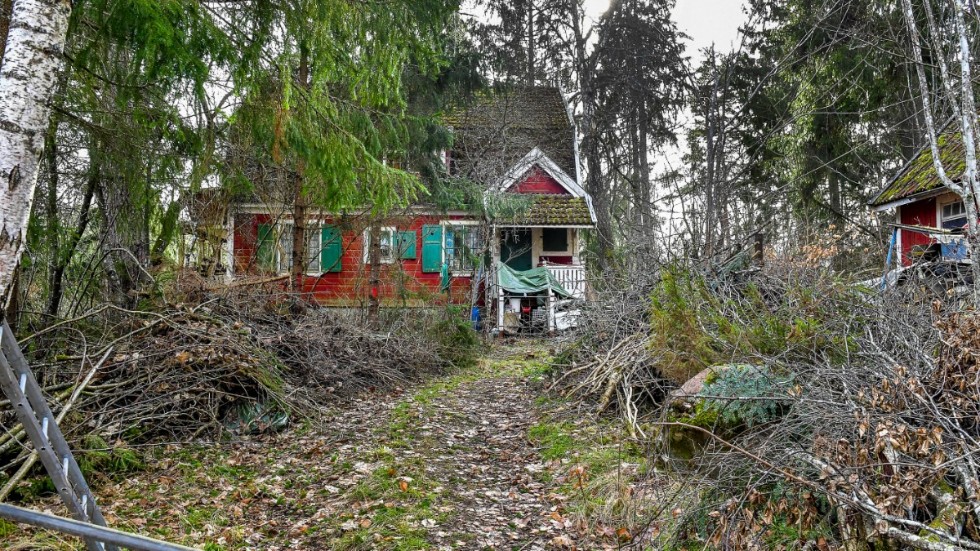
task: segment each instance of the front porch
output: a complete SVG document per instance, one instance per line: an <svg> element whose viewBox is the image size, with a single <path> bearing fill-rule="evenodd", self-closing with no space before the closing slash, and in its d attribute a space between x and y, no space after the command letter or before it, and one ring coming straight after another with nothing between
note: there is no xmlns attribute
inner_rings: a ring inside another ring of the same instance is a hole
<svg viewBox="0 0 980 551"><path fill-rule="evenodd" d="M487 297L494 297L487 303L495 310L496 326L499 331L510 333L535 330L551 332L570 328L576 325L579 301L585 299L587 292L586 271L580 256L583 243L579 231L581 227L513 227L494 228L491 250L491 272L487 282Z"/></svg>

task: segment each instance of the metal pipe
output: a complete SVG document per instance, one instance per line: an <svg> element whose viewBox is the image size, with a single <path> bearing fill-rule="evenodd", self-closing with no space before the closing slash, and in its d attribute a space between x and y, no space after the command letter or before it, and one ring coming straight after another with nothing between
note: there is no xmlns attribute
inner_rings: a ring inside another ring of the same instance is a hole
<svg viewBox="0 0 980 551"><path fill-rule="evenodd" d="M132 534L114 529L47 514L7 504L0 503L0 517L15 522L27 524L60 532L103 543L116 545L138 551L195 551L193 548L157 540L143 536Z"/></svg>

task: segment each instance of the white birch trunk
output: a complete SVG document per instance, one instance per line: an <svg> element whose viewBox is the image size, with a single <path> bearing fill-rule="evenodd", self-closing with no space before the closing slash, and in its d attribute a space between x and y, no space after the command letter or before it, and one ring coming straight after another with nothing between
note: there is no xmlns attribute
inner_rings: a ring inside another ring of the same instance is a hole
<svg viewBox="0 0 980 551"><path fill-rule="evenodd" d="M0 300L5 306L10 298L10 287L26 241L26 232L39 170L39 166L50 110L49 105L63 62L62 52L64 47L71 5L69 0L14 0L5 52L0 69Z"/></svg>
<svg viewBox="0 0 980 551"><path fill-rule="evenodd" d="M974 130L975 104L971 86L971 73L969 61L969 41L963 17L963 0L953 0L959 41L959 51L961 91L959 98L953 97L948 98L951 103L956 105L961 116L960 125L966 152L966 170L961 182L956 182L947 174L939 156L938 134L932 113L930 90L927 83L919 33L911 0L903 0L904 13L910 36L926 126L934 167L942 183L962 198L967 216L967 238L972 264L974 304L980 305L980 221L976 199L977 187L977 162ZM951 78L943 66L944 88L951 94L954 87L946 79ZM943 52L938 50L935 55L942 58Z"/></svg>
<svg viewBox="0 0 980 551"><path fill-rule="evenodd" d="M959 50L961 94L959 109L962 137L965 148L966 168L962 183L966 193L962 195L968 217L968 240L970 248L972 264L974 305L980 307L980 222L977 203L978 183L978 175L976 141L976 105L972 89L973 83L971 65L970 43L964 15L967 10L964 0L954 0L954 11L959 42Z"/></svg>

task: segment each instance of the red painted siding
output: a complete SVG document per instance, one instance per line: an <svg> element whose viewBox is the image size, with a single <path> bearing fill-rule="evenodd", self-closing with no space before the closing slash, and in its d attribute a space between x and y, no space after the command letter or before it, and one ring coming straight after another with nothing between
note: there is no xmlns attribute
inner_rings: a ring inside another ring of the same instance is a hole
<svg viewBox="0 0 980 551"><path fill-rule="evenodd" d="M258 226L269 222L271 217L266 214L240 214L235 216L235 223L233 236L234 270L235 275L254 274L259 273L255 257L258 238Z"/></svg>
<svg viewBox="0 0 980 551"><path fill-rule="evenodd" d="M536 166L531 169L523 176L521 181L511 188L513 192L525 194L556 194L569 195L569 193L560 183L539 167Z"/></svg>
<svg viewBox="0 0 980 551"><path fill-rule="evenodd" d="M424 224L437 224L443 220L464 218L460 216L406 216L385 220L380 226L394 227L399 231L414 231L416 235L416 259L396 259L394 263L381 265L379 295L384 303L394 305L417 305L446 303L446 293L440 291L441 273L423 273L422 268L422 244L421 231ZM369 280L370 266L363 261L365 243L363 237L365 223L347 220L326 218L324 224L336 223L341 229L342 239L341 271L305 276L303 280L303 292L311 294L319 303L335 305L351 305L366 304L370 293ZM240 276L260 273L254 261L259 224L269 222L269 216L260 214L239 214L235 216L234 239L235 275ZM454 303L468 303L471 298L472 277L453 277L448 299Z"/></svg>
<svg viewBox="0 0 980 551"><path fill-rule="evenodd" d="M923 226L937 228L936 203L935 198L929 198L899 207L899 219L902 224ZM901 229L901 255L902 265L907 266L912 263L911 253L914 246L928 245L933 241L927 235L907 229Z"/></svg>

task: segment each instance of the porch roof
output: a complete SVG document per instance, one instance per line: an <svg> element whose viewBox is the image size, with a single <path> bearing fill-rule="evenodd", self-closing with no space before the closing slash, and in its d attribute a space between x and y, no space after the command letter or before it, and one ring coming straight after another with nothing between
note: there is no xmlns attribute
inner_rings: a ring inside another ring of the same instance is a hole
<svg viewBox="0 0 980 551"><path fill-rule="evenodd" d="M566 195L533 195L530 208L525 212L512 217L500 218L493 220L497 225L510 226L544 226L567 227L593 227L595 223L586 198Z"/></svg>

